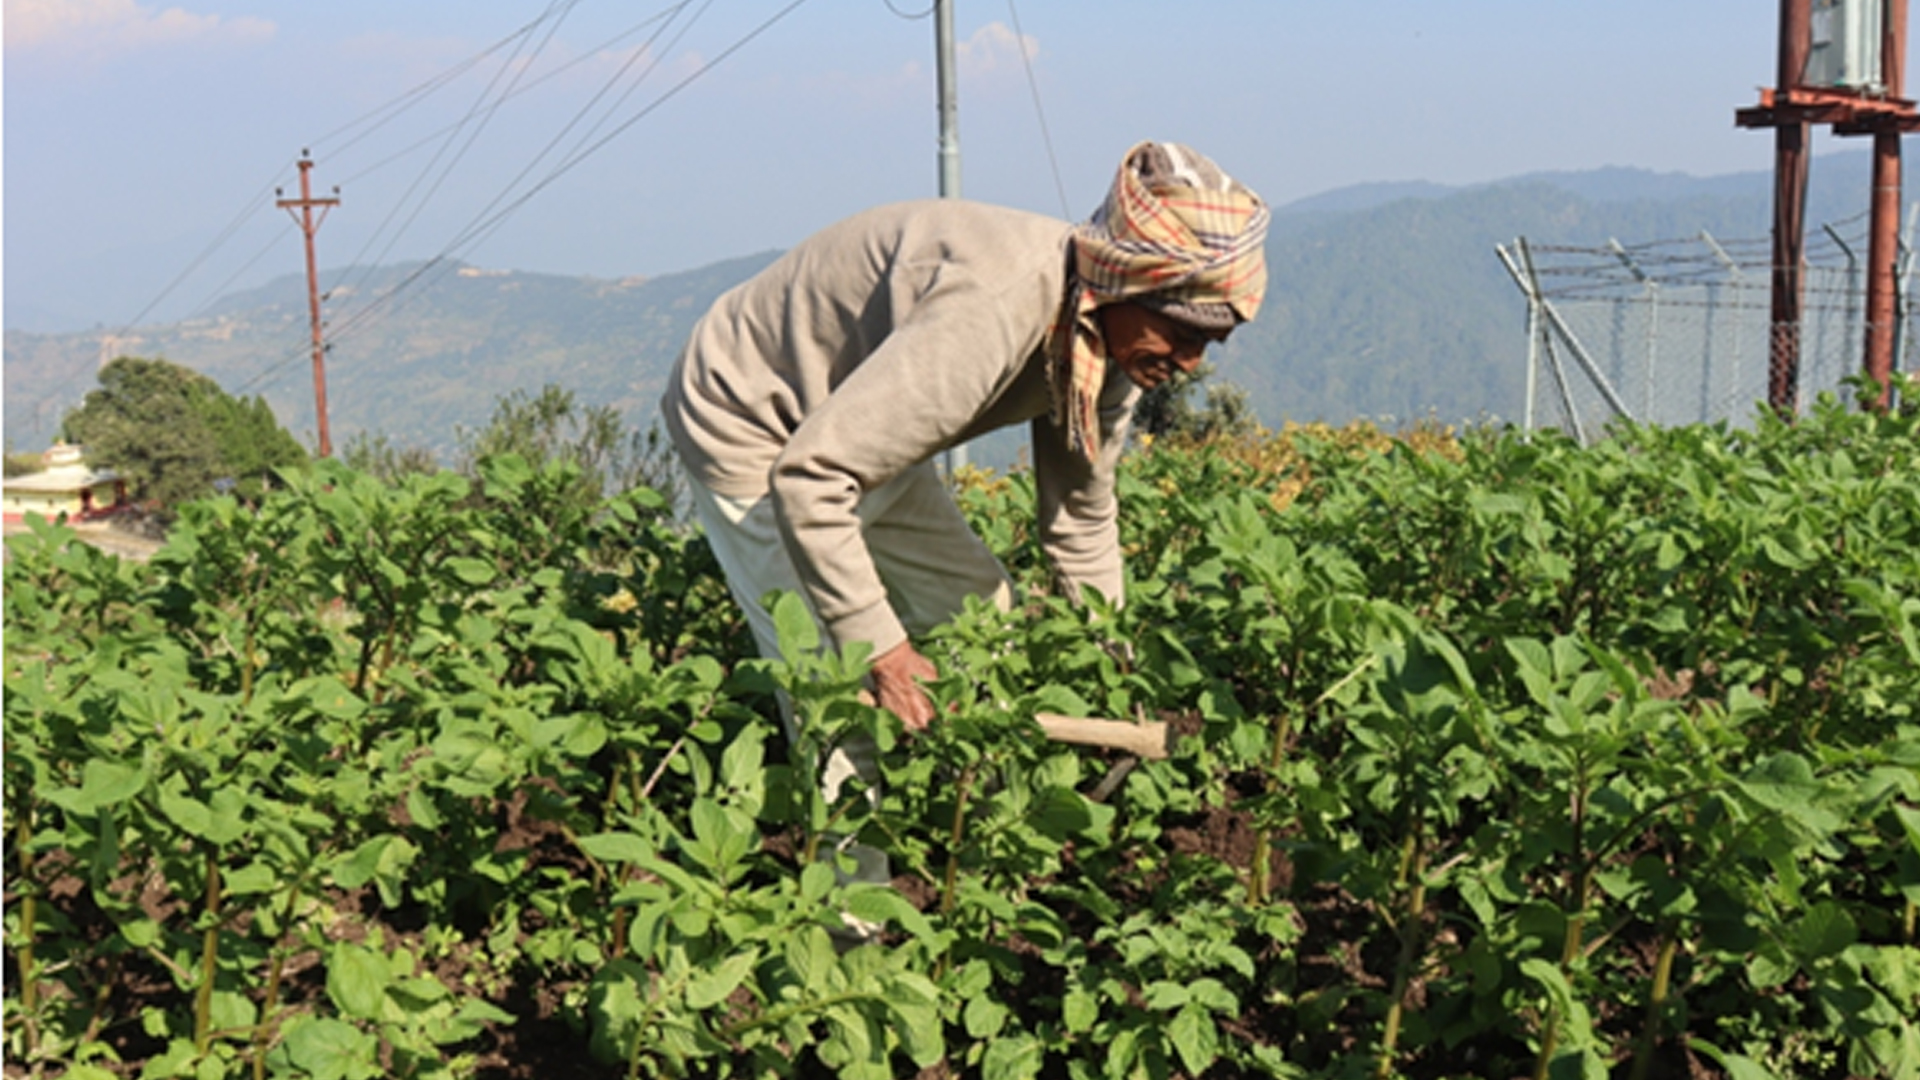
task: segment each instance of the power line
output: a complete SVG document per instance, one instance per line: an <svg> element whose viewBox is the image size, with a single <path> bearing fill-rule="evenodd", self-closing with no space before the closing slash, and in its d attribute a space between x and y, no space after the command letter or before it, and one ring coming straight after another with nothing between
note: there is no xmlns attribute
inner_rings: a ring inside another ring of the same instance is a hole
<svg viewBox="0 0 1920 1080"><path fill-rule="evenodd" d="M886 7L895 15L904 20L914 21L924 19L933 14L938 6L937 0L929 5L926 10L916 13L902 11L892 0L882 0Z"/></svg>
<svg viewBox="0 0 1920 1080"><path fill-rule="evenodd" d="M576 67L591 60L662 19L669 19L687 6L692 0L681 1L621 31L571 60L559 65L551 70L518 86L502 100L510 99L531 91ZM458 127L457 122L433 131L406 147L347 177L342 183L347 185L377 172L396 161L406 157ZM504 45L505 41L465 62L448 74L463 74L487 55ZM364 135L355 138L348 146L362 139ZM445 77L438 77L433 82L443 82ZM318 141L309 145L321 145Z"/></svg>
<svg viewBox="0 0 1920 1080"><path fill-rule="evenodd" d="M382 309L391 305L395 296L411 288L423 277L461 249L470 247L489 236L526 203L579 164L610 143L808 1L792 0L787 4L669 88L654 100L599 139L572 154L536 184L485 219L472 224L438 253L344 322L335 335L335 340L362 326Z"/></svg>
<svg viewBox="0 0 1920 1080"><path fill-rule="evenodd" d="M435 254L380 291L359 308L343 316L330 331L328 349L396 313L419 290L451 272L450 258L489 238L522 207L571 170L602 149L803 5L807 0L792 0L598 138L593 137L662 61L652 47L694 0L681 0L607 39L601 49L620 43L651 26L655 28L649 40L621 69L481 212ZM458 75L472 71L478 64L516 42L513 58L526 51L526 38L532 31L573 6L578 0L555 0L539 18L455 67L324 136L328 140L370 123L374 125L345 144L350 146L447 85ZM536 79L511 82L496 95L502 76L496 73L485 92L459 121L428 138L447 136L441 153L421 171L425 178L461 131L511 98L534 88L587 59L589 55L560 66ZM652 62L579 138L571 150L539 180L502 205L502 200L582 121L643 56L653 56ZM251 392L305 357L304 344L267 364L239 386L239 393ZM426 140L353 175L362 177L426 145ZM698 18L698 13L673 36L669 50ZM424 180L418 178L400 202L404 205Z"/></svg>
<svg viewBox="0 0 1920 1080"><path fill-rule="evenodd" d="M257 211L257 204L261 202L274 190L275 181L270 180L208 245L151 300L131 319L126 322L114 336L124 336L169 296L219 249L224 246Z"/></svg>
<svg viewBox="0 0 1920 1080"><path fill-rule="evenodd" d="M1019 50L1023 63L1057 192L1061 203L1063 217L1072 218L1073 214L1068 201L1042 105L1038 86L1027 48L1027 39L1022 29L1014 0L1008 0L1008 7Z"/></svg>
<svg viewBox="0 0 1920 1080"><path fill-rule="evenodd" d="M526 69L518 63L522 47L516 46L515 50L500 66L474 103L432 157L351 262L357 265L384 233L387 242L373 262L383 261L413 224L504 103L506 96L494 98L494 91L504 77L512 74L504 93L509 95ZM580 0L552 0L542 17L529 27L547 21L548 30L528 59L529 64L544 51L566 16ZM469 124L474 128L398 227L388 233L388 229Z"/></svg>
<svg viewBox="0 0 1920 1080"><path fill-rule="evenodd" d="M454 239L456 244L504 200L564 138L572 129L590 113L603 97L617 85L644 55L652 60L598 121L593 124L575 145L575 151L587 143L613 113L617 111L659 66L661 55L677 46L712 4L713 0L705 0L667 44L665 50L655 51L653 46L672 23L672 18L662 24L653 37L634 53L602 87L523 168L469 223ZM675 16L692 1L688 0L674 7Z"/></svg>

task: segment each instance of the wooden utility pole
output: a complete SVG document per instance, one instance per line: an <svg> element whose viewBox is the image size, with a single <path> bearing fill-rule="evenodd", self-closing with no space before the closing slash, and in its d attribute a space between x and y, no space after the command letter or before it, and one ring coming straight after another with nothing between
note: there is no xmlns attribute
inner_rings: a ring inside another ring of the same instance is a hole
<svg viewBox="0 0 1920 1080"><path fill-rule="evenodd" d="M1761 91L1760 104L1736 111L1736 124L1745 127L1773 127L1776 132L1776 170L1773 248L1772 338L1768 404L1785 417L1797 412L1804 220L1807 179L1807 132L1813 124L1829 124L1838 135L1874 135L1874 149L1863 369L1881 385L1879 408L1889 404L1897 303L1895 273L1901 180L1901 134L1920 129L1920 114L1913 101L1901 98L1908 0L1822 0L1819 6L1827 20L1827 48L1839 48L1839 29L1832 21L1864 13L1878 16L1877 72L1823 72L1824 82L1810 78L1807 68L1814 44L1814 0L1781 0L1778 86Z"/></svg>
<svg viewBox="0 0 1920 1080"><path fill-rule="evenodd" d="M278 198L275 205L291 212L304 233L306 274L308 286L312 345L312 365L317 421L318 453L323 458L331 455L324 363L325 350L321 314L321 299L318 287L315 248L315 234L330 208L339 204L337 186L334 197L315 198L311 195L310 174L313 163L305 149L298 164L300 175L300 195L298 199ZM322 211L317 219L314 213L316 207Z"/></svg>

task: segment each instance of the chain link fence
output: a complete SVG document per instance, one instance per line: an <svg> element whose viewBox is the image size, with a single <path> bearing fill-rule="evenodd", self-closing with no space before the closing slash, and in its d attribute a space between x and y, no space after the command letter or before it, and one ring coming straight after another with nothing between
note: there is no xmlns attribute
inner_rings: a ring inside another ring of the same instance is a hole
<svg viewBox="0 0 1920 1080"><path fill-rule="evenodd" d="M1530 304L1526 426L1561 427L1585 443L1617 418L1667 425L1724 420L1744 426L1767 401L1773 338L1795 328L1771 323L1771 239L1718 239L1703 231L1695 237L1593 247L1532 243L1524 238L1497 247L1498 255ZM1845 392L1841 380L1862 370L1865 315L1867 219L1865 213L1807 231L1797 397L1803 406L1822 391ZM1911 243L1902 243L1896 266L1898 316L1894 344L1896 369L1911 371L1916 344L1908 287L1914 263ZM1920 205L1916 205L1905 230L1910 241Z"/></svg>

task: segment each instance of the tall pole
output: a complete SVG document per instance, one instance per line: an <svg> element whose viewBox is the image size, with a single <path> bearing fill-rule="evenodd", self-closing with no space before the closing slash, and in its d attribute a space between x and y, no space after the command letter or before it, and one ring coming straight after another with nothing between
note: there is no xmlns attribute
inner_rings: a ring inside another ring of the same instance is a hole
<svg viewBox="0 0 1920 1080"><path fill-rule="evenodd" d="M315 246L315 235L328 210L339 203L336 187L336 197L314 198L311 193L310 174L313 163L304 149L298 165L300 173L300 197L296 199L279 198L275 204L292 212L304 235L306 272L309 296L313 372L319 456L328 458L331 454L325 381L321 302L317 278ZM318 219L314 214L314 207L322 208Z"/></svg>
<svg viewBox="0 0 1920 1080"><path fill-rule="evenodd" d="M957 85L952 0L935 0L939 133L939 195L944 198L958 198L961 194L959 145L957 126Z"/></svg>
<svg viewBox="0 0 1920 1080"><path fill-rule="evenodd" d="M1773 224L1769 405L1782 416L1792 416L1797 409L1804 238L1804 214L1808 175L1807 135L1809 123L1796 117L1776 125L1776 167ZM1811 46L1811 0L1781 0L1777 93L1787 93L1802 82Z"/></svg>
<svg viewBox="0 0 1920 1080"><path fill-rule="evenodd" d="M1884 411L1890 404L1896 322L1897 284L1895 279L1902 179L1901 134L1897 127L1883 124L1874 131L1873 187L1871 201L1867 285L1867 314L1864 349L1864 371L1881 386L1876 406ZM1886 0L1881 52L1882 80L1887 96L1897 99L1902 96L1907 0Z"/></svg>
<svg viewBox="0 0 1920 1080"><path fill-rule="evenodd" d="M961 194L960 162L957 117L957 81L952 0L935 0L937 99L939 134L938 162L939 166L938 193L941 198L959 198ZM948 477L952 477L958 469L967 466L968 456L966 444L958 444L945 453Z"/></svg>

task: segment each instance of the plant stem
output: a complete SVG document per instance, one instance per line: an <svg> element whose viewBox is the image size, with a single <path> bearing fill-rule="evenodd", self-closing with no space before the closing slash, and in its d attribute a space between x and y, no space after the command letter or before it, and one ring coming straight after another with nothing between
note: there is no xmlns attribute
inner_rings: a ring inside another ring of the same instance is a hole
<svg viewBox="0 0 1920 1080"><path fill-rule="evenodd" d="M1418 819L1404 842L1398 884L1408 888L1406 915L1400 932L1401 946L1392 993L1382 1038L1379 1058L1374 1075L1376 1080L1386 1080L1391 1076L1397 1041L1403 1017L1406 997L1420 953L1426 884L1425 874L1427 854L1420 842L1420 823Z"/></svg>
<svg viewBox="0 0 1920 1080"><path fill-rule="evenodd" d="M1561 963L1561 972L1569 974L1582 953L1585 919L1594 866L1585 849L1585 808L1588 778L1586 761L1583 755L1576 754L1574 770L1576 777L1570 810L1572 829L1572 858L1567 900L1569 910ZM1555 1050L1561 1016L1557 1003L1549 1006L1541 1048L1533 1074L1534 1080L1545 1080Z"/></svg>
<svg viewBox="0 0 1920 1080"><path fill-rule="evenodd" d="M1271 857L1272 829L1264 817L1254 835L1253 861L1250 868L1249 899L1253 906L1262 906L1268 902L1271 886ZM1278 784L1277 775L1282 764L1291 726L1291 715L1283 711L1276 716L1273 726L1272 741L1267 766L1266 787L1269 795L1274 794Z"/></svg>
<svg viewBox="0 0 1920 1080"><path fill-rule="evenodd" d="M940 911L943 920L951 916L956 903L960 853L965 836L964 828L967 809L976 775L977 762L970 762L963 770L959 780L954 815L950 831L947 861L944 874ZM934 978L937 983L947 974L950 955L944 951L935 967Z"/></svg>
<svg viewBox="0 0 1920 1080"><path fill-rule="evenodd" d="M196 1052L203 1057L208 1051L211 1029L211 998L217 973L218 951L218 920L221 898L220 892L221 882L217 852L209 852L207 858L207 878L205 908L208 925L204 932L199 984L196 989L194 1015Z"/></svg>
<svg viewBox="0 0 1920 1080"><path fill-rule="evenodd" d="M1670 928L1663 934L1657 957L1648 1000L1645 1024L1630 1076L1630 1080L1647 1080L1654 1051L1659 1041L1662 1014L1669 995L1671 972L1679 941L1677 932Z"/></svg>
<svg viewBox="0 0 1920 1080"><path fill-rule="evenodd" d="M265 1059L274 1030L273 1014L278 1002L278 995L283 978L287 952L283 947L275 951L260 1012L260 1019L255 1029L255 1052L253 1062L253 1073L255 1080L265 1080ZM304 873L295 878L286 900L280 922L283 942L294 917L305 878Z"/></svg>
<svg viewBox="0 0 1920 1080"><path fill-rule="evenodd" d="M1541 1047L1532 1076L1532 1080L1546 1080L1550 1063L1557 1045L1557 1038L1559 1022L1559 1011L1557 1005L1549 1006L1546 1027L1542 1037Z"/></svg>
<svg viewBox="0 0 1920 1080"><path fill-rule="evenodd" d="M947 916L951 914L955 905L960 849L964 839L964 823L970 795L976 772L976 763L969 763L959 778L955 810L950 832L947 864L945 870L940 914Z"/></svg>
<svg viewBox="0 0 1920 1080"><path fill-rule="evenodd" d="M17 846L21 872L20 940L16 952L20 976L21 1000L28 1054L36 1054L39 1048L37 967L35 957L35 943L37 912L37 887L32 875L31 841L32 833L31 806L23 809L19 819Z"/></svg>
<svg viewBox="0 0 1920 1080"><path fill-rule="evenodd" d="M241 664L240 706L244 709L250 704L254 688L254 676L256 633L254 621L249 616L244 625Z"/></svg>

